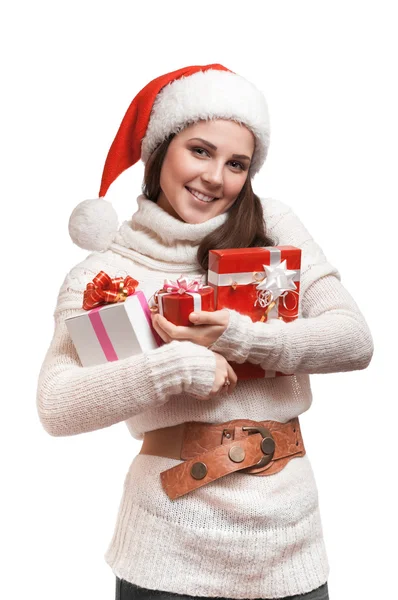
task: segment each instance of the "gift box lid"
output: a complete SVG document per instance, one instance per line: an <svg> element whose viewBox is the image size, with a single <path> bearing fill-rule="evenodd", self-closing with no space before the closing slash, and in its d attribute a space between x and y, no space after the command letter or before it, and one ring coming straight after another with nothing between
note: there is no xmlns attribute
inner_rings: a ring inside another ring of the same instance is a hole
<svg viewBox="0 0 398 600"><path fill-rule="evenodd" d="M262 270L262 264L270 264L271 252L279 251L281 260L286 260L286 265L289 270L300 270L301 264L301 249L290 245L283 246L258 247L252 248L238 248L215 250L209 250L209 259L208 270L217 273L221 274L245 272Z"/></svg>
<svg viewBox="0 0 398 600"><path fill-rule="evenodd" d="M80 313L71 316L66 318L64 322L69 321L76 319L78 319L83 316L88 316L89 313L93 311L101 311L101 312L116 308L117 307L121 310L125 310L124 305L127 303L135 296L141 295L147 305L147 301L145 295L142 291L136 291L135 293L129 296L122 302L118 302L100 305L90 310L86 310L82 309Z"/></svg>

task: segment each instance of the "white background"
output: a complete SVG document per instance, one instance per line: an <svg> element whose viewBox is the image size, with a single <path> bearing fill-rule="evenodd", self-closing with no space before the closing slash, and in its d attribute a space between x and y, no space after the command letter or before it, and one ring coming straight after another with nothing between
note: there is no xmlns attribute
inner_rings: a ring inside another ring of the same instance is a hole
<svg viewBox="0 0 398 600"><path fill-rule="evenodd" d="M53 438L42 429L35 409L37 375L52 335L52 315L58 290L67 271L88 254L71 243L67 228L69 216L77 202L97 195L106 154L129 103L142 87L158 75L189 65L219 62L255 83L266 95L271 115L272 137L268 161L253 183L257 195L273 196L292 206L341 275L343 283L356 300L374 335L375 355L367 371L312 376L314 405L301 419L306 447L318 482L322 519L331 569L329 585L332 600L394 598L396 593L396 441L397 432L396 349L396 237L398 102L396 82L398 46L393 2L223 2L94 2L74 2L16 2L0 15L2 68L1 119L1 187L3 218L1 222L2 289L1 512L1 598L113 599L115 578L102 558L112 534L126 472L139 447L122 423L104 430L69 438ZM121 176L108 192L122 220L132 216L144 169L140 163Z"/></svg>

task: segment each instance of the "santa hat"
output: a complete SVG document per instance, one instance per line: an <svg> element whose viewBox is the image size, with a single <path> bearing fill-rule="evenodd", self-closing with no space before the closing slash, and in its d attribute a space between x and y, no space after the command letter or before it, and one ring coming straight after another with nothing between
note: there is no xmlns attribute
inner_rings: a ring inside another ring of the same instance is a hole
<svg viewBox="0 0 398 600"><path fill-rule="evenodd" d="M217 118L233 120L244 124L253 132L256 141L250 169L250 177L257 173L265 160L268 151L270 130L267 105L263 94L250 82L219 64L203 66L190 66L158 77L145 86L137 95L128 108L106 158L98 199L82 201L72 212L69 222L69 232L73 242L84 249L102 251L107 249L113 241L118 229L118 217L110 202L103 198L112 183L121 173L141 159L145 164L151 154L170 134L179 132L186 126L201 120L207 120Z"/></svg>

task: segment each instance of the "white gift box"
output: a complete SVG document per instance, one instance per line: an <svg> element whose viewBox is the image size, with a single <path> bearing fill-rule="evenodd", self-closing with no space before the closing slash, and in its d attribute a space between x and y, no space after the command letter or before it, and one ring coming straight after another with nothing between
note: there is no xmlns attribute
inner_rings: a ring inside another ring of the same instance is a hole
<svg viewBox="0 0 398 600"><path fill-rule="evenodd" d="M124 301L100 306L64 320L83 366L92 366L129 357L154 349L155 349L164 343L152 326L151 315L145 295L142 291L137 291Z"/></svg>

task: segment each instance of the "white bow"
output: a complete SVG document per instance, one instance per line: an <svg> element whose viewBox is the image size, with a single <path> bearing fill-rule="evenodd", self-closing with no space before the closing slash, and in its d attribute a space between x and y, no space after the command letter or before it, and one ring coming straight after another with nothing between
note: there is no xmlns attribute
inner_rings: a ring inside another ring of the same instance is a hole
<svg viewBox="0 0 398 600"><path fill-rule="evenodd" d="M274 301L285 292L291 290L296 290L297 288L292 278L298 273L294 270L287 270L286 259L278 265L273 267L267 265L263 265L266 275L264 279L257 284L256 289L259 290L266 290L270 292Z"/></svg>

